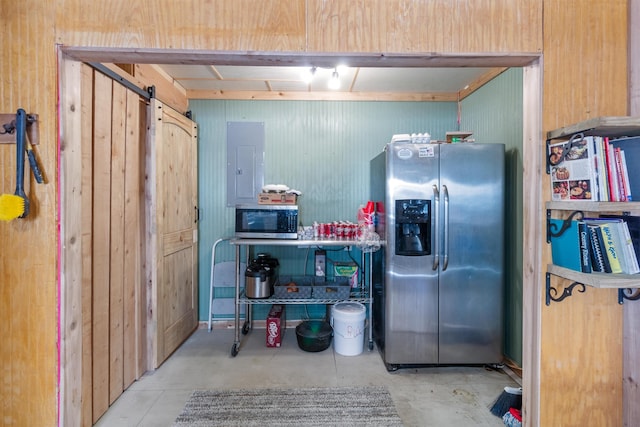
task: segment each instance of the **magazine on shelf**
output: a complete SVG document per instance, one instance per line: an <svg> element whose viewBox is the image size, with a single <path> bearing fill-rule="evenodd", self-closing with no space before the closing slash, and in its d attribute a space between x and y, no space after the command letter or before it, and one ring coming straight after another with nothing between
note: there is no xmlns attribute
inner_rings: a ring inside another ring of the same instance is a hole
<svg viewBox="0 0 640 427"><path fill-rule="evenodd" d="M574 137L571 140L554 144L549 144L549 158L551 177L551 184L552 200L556 201L569 200L581 200L598 201L598 186L596 178L597 168L593 137Z"/></svg>

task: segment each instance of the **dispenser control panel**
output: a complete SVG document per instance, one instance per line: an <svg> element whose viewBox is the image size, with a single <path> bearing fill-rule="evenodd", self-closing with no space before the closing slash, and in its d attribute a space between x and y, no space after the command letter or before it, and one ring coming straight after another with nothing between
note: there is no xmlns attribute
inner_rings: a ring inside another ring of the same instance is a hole
<svg viewBox="0 0 640 427"><path fill-rule="evenodd" d="M397 255L414 256L423 256L431 254L431 201L420 199L406 199L402 200L396 200L395 205L395 251Z"/></svg>

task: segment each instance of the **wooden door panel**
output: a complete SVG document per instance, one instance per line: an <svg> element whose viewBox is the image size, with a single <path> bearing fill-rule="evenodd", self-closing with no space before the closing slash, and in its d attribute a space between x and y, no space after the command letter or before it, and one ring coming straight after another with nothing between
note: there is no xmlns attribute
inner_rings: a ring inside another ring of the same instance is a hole
<svg viewBox="0 0 640 427"><path fill-rule="evenodd" d="M148 281L151 285L150 352L154 369L160 365L190 334L197 326L198 287L197 272L197 128L194 122L168 107L153 99L150 106L153 116L150 120L150 134L147 157L150 180L148 190L150 231L149 235L150 273Z"/></svg>
<svg viewBox="0 0 640 427"><path fill-rule="evenodd" d="M92 226L93 244L91 257L92 261L92 360L92 414L94 423L109 408L109 336L110 248L111 176L111 120L112 80L102 74L94 73L93 146L93 187Z"/></svg>
<svg viewBox="0 0 640 427"><path fill-rule="evenodd" d="M124 247L125 171L125 143L126 103L127 89L118 83L112 82L112 95L111 146L110 165L111 169L110 240L109 310L109 406L122 394L124 388L123 368L124 340Z"/></svg>
<svg viewBox="0 0 640 427"><path fill-rule="evenodd" d="M163 263L165 281L173 285L166 289L162 296L162 304L160 308L164 317L164 347L163 352L167 355L171 354L194 329L194 323L197 323L197 300L193 297L197 295L191 267L194 263L192 247L188 247L178 251L175 251L164 258Z"/></svg>
<svg viewBox="0 0 640 427"><path fill-rule="evenodd" d="M144 308L141 303L147 300L143 296L144 287L144 281L142 257L143 251L144 211L143 207L144 201L144 151L143 136L146 131L143 120L146 108L146 102L133 92L127 90L125 152L124 238L123 317L123 388L125 389L145 372L142 366L146 337L146 328L142 320L146 318Z"/></svg>
<svg viewBox="0 0 640 427"><path fill-rule="evenodd" d="M159 190L162 194L162 213L165 227L162 233L169 233L180 230L191 230L193 226L194 212L193 190L191 184L193 152L196 148L191 134L192 128L192 122L187 119L183 121L178 120L171 112L163 114L162 127L162 151L167 154L159 159L160 170L162 171Z"/></svg>
<svg viewBox="0 0 640 427"><path fill-rule="evenodd" d="M173 253L182 250L186 248L190 248L194 245L193 232L191 229L164 234L163 239L163 255L168 256Z"/></svg>

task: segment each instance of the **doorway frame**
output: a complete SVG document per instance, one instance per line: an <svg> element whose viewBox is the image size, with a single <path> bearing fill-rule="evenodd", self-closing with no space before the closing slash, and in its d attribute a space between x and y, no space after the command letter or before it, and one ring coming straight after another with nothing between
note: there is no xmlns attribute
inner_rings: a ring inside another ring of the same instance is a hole
<svg viewBox="0 0 640 427"><path fill-rule="evenodd" d="M60 296L58 318L59 338L59 425L80 425L82 388L80 383L82 363L82 349L81 272L79 268L82 256L77 224L64 212L72 212L80 207L80 195L71 178L80 166L81 116L73 104L79 97L79 88L71 84L64 84L64 79L72 79L73 69L82 62L155 64L162 63L274 66L332 65L339 60L356 67L523 67L523 183L537 183L523 191L523 203L523 302L523 348L523 388L531 391L524 396L523 407L529 424L538 425L540 401L537 392L540 382L540 335L542 276L540 269L542 247L539 240L543 228L541 190L541 144L544 139L542 128L542 54L480 55L447 55L341 54L262 52L258 53L159 49L116 49L61 46L58 53L58 81L60 105L58 115L59 143L59 204L60 208L58 239L60 250L58 278L58 292Z"/></svg>

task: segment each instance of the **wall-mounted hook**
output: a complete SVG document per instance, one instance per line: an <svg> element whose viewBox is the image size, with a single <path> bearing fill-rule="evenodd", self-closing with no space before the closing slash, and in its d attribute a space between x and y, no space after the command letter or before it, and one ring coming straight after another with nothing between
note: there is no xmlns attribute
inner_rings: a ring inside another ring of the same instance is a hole
<svg viewBox="0 0 640 427"><path fill-rule="evenodd" d="M0 144L5 143L16 143L15 126L16 113L0 113ZM32 146L39 145L39 136L38 115L34 114L26 114L27 136Z"/></svg>

